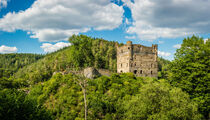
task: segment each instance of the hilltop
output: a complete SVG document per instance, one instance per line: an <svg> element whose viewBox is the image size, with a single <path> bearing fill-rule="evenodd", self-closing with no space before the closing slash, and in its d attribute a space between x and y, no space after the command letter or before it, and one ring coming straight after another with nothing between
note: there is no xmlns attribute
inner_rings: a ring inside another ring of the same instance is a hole
<svg viewBox="0 0 210 120"><path fill-rule="evenodd" d="M34 84L40 82L46 81L51 78L54 72L55 73L59 72L64 73L75 73L75 71L81 72L85 68L89 67L93 67L97 69L104 69L108 70L113 73L116 73L117 69L116 56L116 45L122 45L117 42L109 41L99 38L93 38L83 35L75 36L75 35L71 37L70 36L69 40L73 45L54 52L41 57L41 59L37 59L35 62L31 62L31 64L25 66L17 71L14 75L15 78L20 79L22 80L20 81L27 81L28 84ZM168 64L170 62L169 61L162 58L158 59L159 63L159 71L162 71L162 67Z"/></svg>
<svg viewBox="0 0 210 120"><path fill-rule="evenodd" d="M52 53L46 55L41 59L40 59L36 62L24 67L20 69L14 74L15 78L21 79L23 80L27 80L28 83L33 84L37 83L42 81L42 82L47 80L52 76L54 72L66 72L68 73L72 71L78 71L87 67L91 67L105 69L112 71L112 72L116 72L116 49L115 45L119 43L115 42L111 42L103 39L96 38L92 38L84 35L77 36L73 35L75 36L70 37L69 40L73 45Z"/></svg>

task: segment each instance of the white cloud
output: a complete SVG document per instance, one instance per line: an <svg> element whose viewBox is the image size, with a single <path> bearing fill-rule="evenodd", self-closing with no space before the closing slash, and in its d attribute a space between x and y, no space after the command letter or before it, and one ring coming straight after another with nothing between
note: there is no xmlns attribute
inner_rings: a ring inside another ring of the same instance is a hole
<svg viewBox="0 0 210 120"><path fill-rule="evenodd" d="M150 41L152 41L158 38L173 38L187 36L192 34L201 33L206 33L208 34L210 30L210 14L209 10L210 2L209 0L135 0L134 4L130 2L127 6L129 6L131 10L133 19L134 21L133 26L132 26L128 28L127 33L133 34L136 33L140 39Z"/></svg>
<svg viewBox="0 0 210 120"><path fill-rule="evenodd" d="M44 51L44 52L48 52L47 53L56 51L65 47L67 47L71 45L70 43L59 42L55 44L54 45L49 43L43 43L41 47Z"/></svg>
<svg viewBox="0 0 210 120"><path fill-rule="evenodd" d="M172 54L168 52L158 51L158 55L165 57L167 57L171 55Z"/></svg>
<svg viewBox="0 0 210 120"><path fill-rule="evenodd" d="M125 36L126 39L136 39L136 36Z"/></svg>
<svg viewBox="0 0 210 120"><path fill-rule="evenodd" d="M13 53L17 52L18 49L15 47L11 47L3 45L1 46L0 47L0 53Z"/></svg>
<svg viewBox="0 0 210 120"><path fill-rule="evenodd" d="M159 44L163 44L165 42L163 41L158 41Z"/></svg>
<svg viewBox="0 0 210 120"><path fill-rule="evenodd" d="M127 18L126 17L125 22L128 26L129 25L133 23Z"/></svg>
<svg viewBox="0 0 210 120"><path fill-rule="evenodd" d="M16 30L20 30L29 31L32 38L37 38L41 41L54 41L67 40L69 36L73 34L77 34L79 33L86 32L91 29L100 30L111 30L118 27L122 22L123 13L124 11L122 7L110 2L109 0L37 0L31 7L24 11L21 11L17 13L11 12L4 16L0 21L0 30L6 31L8 32L12 32Z"/></svg>
<svg viewBox="0 0 210 120"><path fill-rule="evenodd" d="M172 47L178 49L181 48L181 44L177 44Z"/></svg>
<svg viewBox="0 0 210 120"><path fill-rule="evenodd" d="M8 0L0 0L0 10L3 8L7 7L7 4Z"/></svg>
<svg viewBox="0 0 210 120"><path fill-rule="evenodd" d="M123 0L121 1L125 4L122 5L130 7L132 3L131 0Z"/></svg>

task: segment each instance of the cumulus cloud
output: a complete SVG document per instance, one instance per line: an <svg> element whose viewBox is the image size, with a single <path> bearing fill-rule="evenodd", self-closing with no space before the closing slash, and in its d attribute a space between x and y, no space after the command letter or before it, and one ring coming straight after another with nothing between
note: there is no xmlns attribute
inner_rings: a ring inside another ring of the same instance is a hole
<svg viewBox="0 0 210 120"><path fill-rule="evenodd" d="M67 47L71 45L70 43L59 42L55 44L54 45L49 43L43 43L41 47L44 51L44 52L48 52L47 53L56 51L65 47Z"/></svg>
<svg viewBox="0 0 210 120"><path fill-rule="evenodd" d="M17 52L18 49L15 47L11 47L3 45L1 46L0 47L0 53L13 53Z"/></svg>
<svg viewBox="0 0 210 120"><path fill-rule="evenodd" d="M158 38L172 38L181 37L193 34L200 33L205 34L209 33L210 29L210 14L209 10L210 2L209 0L135 0L135 2L134 3L130 2L130 3L126 5L129 6L132 12L132 16L134 20L133 26L129 27L127 31L127 33L133 34L136 33L140 39L150 41L152 41Z"/></svg>
<svg viewBox="0 0 210 120"><path fill-rule="evenodd" d="M122 7L110 2L109 0L37 0L31 7L24 11L21 11L17 13L11 12L4 16L0 21L0 30L6 31L8 32L12 32L16 30L20 30L29 31L32 38L37 38L41 41L54 41L67 40L67 38L73 34L77 34L79 33L86 32L91 29L100 30L111 30L118 27L122 22L123 13L124 11Z"/></svg>
<svg viewBox="0 0 210 120"><path fill-rule="evenodd" d="M181 44L177 44L172 47L178 49L181 48Z"/></svg>
<svg viewBox="0 0 210 120"><path fill-rule="evenodd" d="M8 0L0 0L0 10L3 8L7 7L7 4Z"/></svg>
<svg viewBox="0 0 210 120"><path fill-rule="evenodd" d="M172 54L168 52L158 51L158 55L160 56L167 57L171 55Z"/></svg>

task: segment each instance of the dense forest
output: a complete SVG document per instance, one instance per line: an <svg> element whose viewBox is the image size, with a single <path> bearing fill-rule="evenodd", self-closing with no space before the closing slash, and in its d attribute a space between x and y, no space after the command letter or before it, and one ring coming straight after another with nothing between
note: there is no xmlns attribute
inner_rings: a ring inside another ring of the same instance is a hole
<svg viewBox="0 0 210 120"><path fill-rule="evenodd" d="M19 70L20 69L27 65L31 64L44 57L42 56L44 55L30 54L0 54L0 78L3 77L9 77Z"/></svg>
<svg viewBox="0 0 210 120"><path fill-rule="evenodd" d="M9 119L34 120L46 120L57 119L61 120L104 119L109 120L116 119L135 120L140 119L145 120L149 120L153 119L158 120L192 120L209 119L210 107L210 95L209 91L210 81L210 40L204 42L203 38L195 36L184 39L180 49L177 49L174 61L169 61L162 58L158 58L158 69L159 71L158 78L138 77L131 73L116 74L116 47L117 42L112 42L97 38L93 38L83 35L74 35L68 39L72 45L56 52L45 55L21 54L6 54L1 55L0 67L4 74L0 76L0 118L3 120ZM91 79L72 73L72 71L79 71L87 67L91 67L107 69L113 72L112 76L103 76ZM11 72L6 73L7 70Z"/></svg>

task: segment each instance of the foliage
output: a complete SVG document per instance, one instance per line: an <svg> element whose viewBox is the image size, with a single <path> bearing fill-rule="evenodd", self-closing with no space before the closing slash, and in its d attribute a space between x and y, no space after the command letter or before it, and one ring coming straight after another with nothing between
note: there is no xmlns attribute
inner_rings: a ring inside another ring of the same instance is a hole
<svg viewBox="0 0 210 120"><path fill-rule="evenodd" d="M0 54L0 78L3 77L8 77L15 73L18 69L23 68L25 66L35 62L38 60L43 57L43 55L31 54Z"/></svg>
<svg viewBox="0 0 210 120"><path fill-rule="evenodd" d="M156 80L158 79L136 77L131 73L120 74L113 74L111 77L103 76L96 79L89 79L87 89L88 115L88 119L133 119L137 118L146 119L152 118L159 119L163 118L174 119L198 119L201 117L197 110L197 105L189 99L189 95L181 91L181 89L172 87L168 83ZM62 75L59 73L55 75L49 80L43 83L38 84L32 87L28 97L32 99L37 101L39 105L43 105L49 110L50 110L56 119L84 119L84 105L82 89L76 81L82 78L71 74L66 75ZM145 116L143 118L137 116ZM140 110L139 107L143 107ZM138 110L138 113L134 112Z"/></svg>
<svg viewBox="0 0 210 120"><path fill-rule="evenodd" d="M138 93L138 89L140 88L143 83L143 79L141 78L137 78L131 73L127 73L121 75L117 74L113 74L111 77L107 77L103 76L97 79L90 81L89 82L90 88L88 95L89 105L88 103L89 109L89 117L91 117L91 119L121 119L123 115L122 104L123 101L126 101L126 97L127 98L134 95Z"/></svg>
<svg viewBox="0 0 210 120"><path fill-rule="evenodd" d="M184 39L180 49L177 49L175 56L175 60L170 64L169 68L170 68L169 79L172 85L180 88L190 94L190 97L194 100L199 104L199 109L205 116L208 119L210 108L210 95L209 90L210 92L210 58L210 40L207 40L205 43L203 39L195 36L190 37L192 38L188 38Z"/></svg>
<svg viewBox="0 0 210 120"><path fill-rule="evenodd" d="M7 88L12 89L13 88L17 89L22 87L26 87L27 85L26 81L20 79L16 80L18 79L13 79L12 77L10 78L2 77L4 78L0 78L0 90L3 89Z"/></svg>
<svg viewBox="0 0 210 120"><path fill-rule="evenodd" d="M201 119L201 115L198 112L197 104L191 101L189 95L184 92L179 88L175 88L171 86L166 82L164 80L160 80L162 81L154 82L148 81L148 83L143 85L140 89L138 94L127 101L123 101L123 106L125 106L125 110L126 110L124 119L130 119L135 120L139 119L144 120L186 120L188 119L193 120L197 120Z"/></svg>
<svg viewBox="0 0 210 120"><path fill-rule="evenodd" d="M74 60L74 64L73 66L74 68L81 67L92 67L99 68L108 69L112 71L116 71L116 50L115 46L116 42L112 42L101 39L88 37L84 35L77 36L73 35L73 36L69 38L70 43L74 44L73 45L71 51L72 54L71 59L72 63Z"/></svg>
<svg viewBox="0 0 210 120"><path fill-rule="evenodd" d="M167 74L168 76L168 72L169 68L168 66L170 63L170 61L165 59L161 57L159 58L158 59L158 78L161 79L167 79L168 78Z"/></svg>
<svg viewBox="0 0 210 120"><path fill-rule="evenodd" d="M38 105L43 105L50 110L55 117L60 120L64 120L68 119L72 120L78 118L76 119L80 119L84 118L84 112L83 103L84 105L83 98L81 89L79 86L75 81L76 77L73 77L71 74L63 76L59 73L55 75L48 81L41 84L41 83L34 86L30 92L28 97L33 99L37 101L40 104Z"/></svg>
<svg viewBox="0 0 210 120"><path fill-rule="evenodd" d="M15 119L22 120L50 120L52 119L52 115L42 107L41 106L37 106L36 102L31 100L27 98L25 93L14 89L4 89L0 91L0 116L1 120L17 120Z"/></svg>
<svg viewBox="0 0 210 120"><path fill-rule="evenodd" d="M88 37L84 35L79 35L77 36L73 35L73 36L69 38L69 40L73 45L71 46L47 55L43 58L36 62L21 69L15 74L15 78L20 78L28 81L28 84L34 84L40 82L46 81L51 77L53 73L59 71L67 73L70 72L77 70L78 71L86 67L92 66L97 68L108 69L111 71L116 71L116 53L115 42L111 42L101 39Z"/></svg>
<svg viewBox="0 0 210 120"><path fill-rule="evenodd" d="M115 45L119 44L115 42L111 42L101 39L88 37L84 35L74 35L68 39L72 45L56 52L48 54L44 56L40 55L26 54L8 54L0 55L0 118L3 119L60 119L58 120L74 119L79 120L84 119L85 113L83 90L79 83L85 79L77 75L71 74L71 72L79 72L86 67L91 67L107 69L114 73L109 77L104 76L94 79L87 79L86 94L87 95L88 119L107 119L105 120L119 119L203 119L198 110L208 119L210 94L209 95L210 65L210 42L208 39L205 44L203 39L195 36L184 40L181 48L177 50L175 61L169 61L162 58L158 58L159 79L143 77L136 77L131 73L116 74L116 50Z"/></svg>

